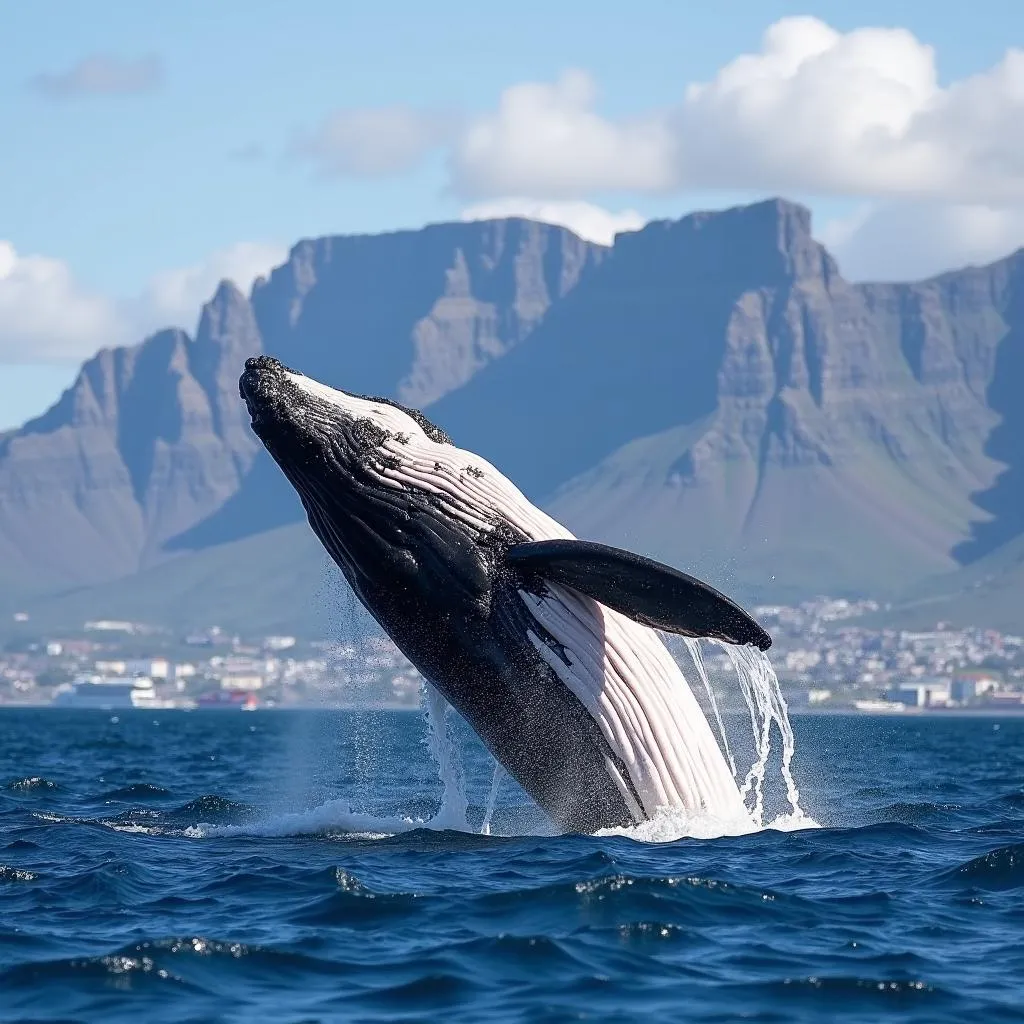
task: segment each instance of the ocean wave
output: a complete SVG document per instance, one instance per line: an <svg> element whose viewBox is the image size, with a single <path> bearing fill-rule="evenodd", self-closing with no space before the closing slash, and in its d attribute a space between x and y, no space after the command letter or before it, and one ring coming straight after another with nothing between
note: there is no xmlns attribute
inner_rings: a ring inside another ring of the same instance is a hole
<svg viewBox="0 0 1024 1024"><path fill-rule="evenodd" d="M943 872L938 876L940 880L953 882L974 888L998 890L1018 888L1024 886L1024 843L998 848L971 859L953 868Z"/></svg>
<svg viewBox="0 0 1024 1024"><path fill-rule="evenodd" d="M40 776L31 776L12 780L7 783L5 787L9 791L22 793L36 791L55 790L59 788L57 783Z"/></svg>
<svg viewBox="0 0 1024 1024"><path fill-rule="evenodd" d="M332 800L308 810L282 813L276 816L238 824L221 824L200 822L188 829L186 834L199 838L227 838L236 836L275 837L340 834L355 838L384 838L418 829L451 830L453 824L442 818L421 819L397 815L380 815L352 810L347 801Z"/></svg>
<svg viewBox="0 0 1024 1024"><path fill-rule="evenodd" d="M765 828L667 812L640 826L590 836L544 832L539 812L509 779L495 793L491 835L480 834L493 786L493 764L482 749L467 746L464 767L465 821L441 805L446 789L427 753L420 717L265 714L251 733L252 715L168 715L155 730L149 714L123 715L117 728L130 743L158 731L144 751L86 747L109 724L105 716L5 713L0 721L0 937L0 1018L114 1024L175 1024L183 1020L498 1020L759 1019L811 1024L830 1019L936 1022L1019 1020L1024 967L1015 900L1024 883L1024 803L1013 783L1024 776L1024 719L993 731L968 721L850 719L838 737L833 720L809 717L796 723L802 749L817 754L798 780L814 819L777 818ZM21 741L49 728L47 745Z"/></svg>
<svg viewBox="0 0 1024 1024"><path fill-rule="evenodd" d="M33 881L38 880L39 876L36 872L0 864L0 883L5 882L24 882Z"/></svg>
<svg viewBox="0 0 1024 1024"><path fill-rule="evenodd" d="M205 794L169 811L168 819L185 824L193 824L197 818L211 822L210 827L220 824L228 826L237 825L250 820L258 815L258 809L250 804L233 800L214 794Z"/></svg>
<svg viewBox="0 0 1024 1024"><path fill-rule="evenodd" d="M121 787L104 793L99 799L110 802L121 802L161 800L172 796L171 791L163 787L147 783L135 783L130 785Z"/></svg>

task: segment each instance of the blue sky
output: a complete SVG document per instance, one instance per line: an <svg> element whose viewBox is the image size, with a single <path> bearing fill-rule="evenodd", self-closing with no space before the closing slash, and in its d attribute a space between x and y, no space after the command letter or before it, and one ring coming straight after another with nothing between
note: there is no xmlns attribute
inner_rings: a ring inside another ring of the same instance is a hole
<svg viewBox="0 0 1024 1024"><path fill-rule="evenodd" d="M314 0L291 2L70 3L37 0L6 9L0 83L0 429L42 410L69 380L78 361L103 344L127 342L165 321L192 328L199 304L222 273L247 283L302 236L416 226L474 211L539 210L596 234L644 220L781 193L810 203L818 231L853 276L913 276L1004 254L1024 241L1024 143L1007 142L1024 113L1024 65L1007 58L1008 48L1024 45L1024 6L1018 2L930 3L689 3L653 0L496 5L450 0L362 5ZM825 70L796 77L777 68L794 53ZM824 138L821 124L853 125L858 138ZM787 24L769 46L765 32L798 14L821 20ZM899 144L875 149L877 124L899 136ZM754 72L736 60L743 54L767 56ZM713 83L713 92L687 98L692 83ZM766 113L758 106L792 80Z"/></svg>

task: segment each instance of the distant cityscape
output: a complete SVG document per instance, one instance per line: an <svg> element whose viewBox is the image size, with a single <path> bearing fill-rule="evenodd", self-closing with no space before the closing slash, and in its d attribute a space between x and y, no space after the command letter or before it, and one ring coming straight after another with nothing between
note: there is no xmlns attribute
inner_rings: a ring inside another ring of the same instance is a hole
<svg viewBox="0 0 1024 1024"><path fill-rule="evenodd" d="M310 641L291 636L238 637L215 626L181 637L151 625L98 619L59 636L35 636L27 613L15 613L16 634L0 651L0 706L180 709L211 708L251 710L259 708L418 708L421 684L419 675L387 637L367 636L344 641ZM1024 637L991 630L947 628L943 623L926 632L871 628L857 621L881 611L877 603L820 597L796 606L761 606L752 611L774 637L771 659L791 708L796 711L846 711L904 713L963 710L1024 712ZM711 648L704 656L721 701L727 705L729 662L724 653ZM687 656L676 638L667 638L682 659Z"/></svg>

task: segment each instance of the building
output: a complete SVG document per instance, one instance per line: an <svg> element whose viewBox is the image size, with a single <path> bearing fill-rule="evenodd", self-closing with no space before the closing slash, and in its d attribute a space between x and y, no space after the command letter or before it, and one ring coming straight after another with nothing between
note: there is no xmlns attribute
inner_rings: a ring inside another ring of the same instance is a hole
<svg viewBox="0 0 1024 1024"><path fill-rule="evenodd" d="M947 679L930 678L901 683L889 691L888 696L889 701L901 703L910 707L925 707L946 706L951 701L951 692L950 683Z"/></svg>
<svg viewBox="0 0 1024 1024"><path fill-rule="evenodd" d="M168 679L170 668L167 658L161 657L133 659L126 663L124 671L129 676L144 676L154 679Z"/></svg>
<svg viewBox="0 0 1024 1024"><path fill-rule="evenodd" d="M1018 708L1024 705L1024 693L1012 691L994 691L987 695L986 702L997 707Z"/></svg>
<svg viewBox="0 0 1024 1024"><path fill-rule="evenodd" d="M262 676L255 674L232 674L220 676L220 689L227 691L244 691L249 692L262 689L265 681Z"/></svg>
<svg viewBox="0 0 1024 1024"><path fill-rule="evenodd" d="M961 672L954 676L951 687L951 695L953 700L960 702L965 702L975 699L984 694L998 690L999 682L988 673L984 672Z"/></svg>

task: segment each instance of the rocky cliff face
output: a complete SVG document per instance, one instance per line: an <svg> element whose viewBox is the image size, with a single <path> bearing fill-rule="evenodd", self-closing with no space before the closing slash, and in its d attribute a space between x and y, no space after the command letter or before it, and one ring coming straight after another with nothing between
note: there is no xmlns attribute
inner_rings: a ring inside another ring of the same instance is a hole
<svg viewBox="0 0 1024 1024"><path fill-rule="evenodd" d="M243 358L261 349L335 385L424 405L461 445L480 451L581 535L621 543L687 567L745 598L851 591L888 592L970 562L997 563L1024 532L1024 315L1024 254L913 285L851 285L811 234L809 213L795 204L775 201L655 224L619 237L611 250L586 244L565 230L518 220L432 226L420 231L302 242L249 300L225 285L204 311L196 337L165 331L133 349L104 351L84 366L77 382L49 413L0 441L0 568L44 588L113 579L174 556L177 605L192 578L188 558L207 565L217 547L218 593L230 586L232 557L250 558L260 532L302 519L296 498L249 434L235 384ZM263 603L321 585L316 547L296 544L290 580L267 580ZM151 572L127 589L105 588L105 614L129 614L116 603L158 578Z"/></svg>
<svg viewBox="0 0 1024 1024"><path fill-rule="evenodd" d="M16 570L40 582L90 582L125 575L169 538L220 506L238 487L257 451L238 404L235 366L245 353L259 348L259 338L248 300L231 285L223 285L203 312L195 340L180 331L163 331L132 348L104 349L84 365L75 382L54 407L0 443L0 557L11 574Z"/></svg>
<svg viewBox="0 0 1024 1024"><path fill-rule="evenodd" d="M896 590L906 581L955 568L958 558L978 556L1020 531L1024 432L1010 394L1023 384L1018 296L1024 293L1024 255L914 285L851 285L811 234L807 211L793 204L772 202L722 213L657 224L619 239L610 257L574 291L518 350L436 405L432 413L455 438L473 442L537 498L555 492L550 508L579 533L641 548L750 594Z"/></svg>
<svg viewBox="0 0 1024 1024"><path fill-rule="evenodd" d="M421 408L467 382L475 373L527 337L543 319L549 308L572 290L587 271L600 263L608 250L583 241L565 229L518 219L483 222L433 225L423 229L381 235L340 237L298 243L287 263L254 289L252 301L269 351L291 360L310 374L374 394L386 394Z"/></svg>
<svg viewBox="0 0 1024 1024"><path fill-rule="evenodd" d="M202 312L195 339L179 331L160 332L135 347L104 350L84 365L75 383L46 414L0 440L0 582L46 589L119 578L178 552L295 520L299 507L249 429L236 385L245 357L264 350L353 390L399 396L421 406L465 382L480 368L521 341L606 252L563 229L519 220L431 226L421 231L301 242L267 281L258 282L250 300L225 283Z"/></svg>

